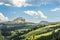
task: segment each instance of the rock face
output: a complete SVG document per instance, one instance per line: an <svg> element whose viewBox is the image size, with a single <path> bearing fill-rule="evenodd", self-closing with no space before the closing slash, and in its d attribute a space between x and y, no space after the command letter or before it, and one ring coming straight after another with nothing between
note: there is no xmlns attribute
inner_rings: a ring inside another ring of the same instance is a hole
<svg viewBox="0 0 60 40"><path fill-rule="evenodd" d="M14 18L13 22L18 23L24 23L25 21L25 19L21 17L19 17L15 19Z"/></svg>
<svg viewBox="0 0 60 40"><path fill-rule="evenodd" d="M11 21L3 22L2 23L5 24L10 24L21 23L25 23L25 19L21 17L19 17ZM0 23L0 24L1 24L1 23Z"/></svg>

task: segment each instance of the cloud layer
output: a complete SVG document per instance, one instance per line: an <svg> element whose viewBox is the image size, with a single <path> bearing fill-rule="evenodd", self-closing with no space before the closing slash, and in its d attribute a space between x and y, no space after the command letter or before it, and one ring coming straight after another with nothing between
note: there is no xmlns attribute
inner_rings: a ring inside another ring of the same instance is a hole
<svg viewBox="0 0 60 40"><path fill-rule="evenodd" d="M24 11L24 13L34 17L37 18L38 17L43 19L47 19L47 16L44 15L43 12L39 11L31 11L27 10L29 11Z"/></svg>
<svg viewBox="0 0 60 40"><path fill-rule="evenodd" d="M24 6L24 7L27 6L33 6L31 4L27 3L27 0L0 0L0 5L11 6L21 7Z"/></svg>
<svg viewBox="0 0 60 40"><path fill-rule="evenodd" d="M15 6L19 7L26 6L30 6L32 5L27 3L26 4L27 0L10 0L10 4L11 3Z"/></svg>
<svg viewBox="0 0 60 40"><path fill-rule="evenodd" d="M10 5L18 7L27 6L39 6L44 5L51 4L55 5L60 6L60 0L0 0L0 5L4 5L3 4L6 6L8 6L4 4L10 4L8 5L12 6ZM2 2L2 3L1 4L1 2Z"/></svg>
<svg viewBox="0 0 60 40"><path fill-rule="evenodd" d="M28 3L39 6L42 5L51 4L55 5L60 6L60 0L28 0Z"/></svg>
<svg viewBox="0 0 60 40"><path fill-rule="evenodd" d="M60 8L55 8L50 11L60 11Z"/></svg>
<svg viewBox="0 0 60 40"><path fill-rule="evenodd" d="M1 12L0 15L0 21L8 21L9 20L7 16L6 18Z"/></svg>
<svg viewBox="0 0 60 40"><path fill-rule="evenodd" d="M46 17L43 13L44 12L38 11L38 16L39 16L43 19L47 19L47 15Z"/></svg>

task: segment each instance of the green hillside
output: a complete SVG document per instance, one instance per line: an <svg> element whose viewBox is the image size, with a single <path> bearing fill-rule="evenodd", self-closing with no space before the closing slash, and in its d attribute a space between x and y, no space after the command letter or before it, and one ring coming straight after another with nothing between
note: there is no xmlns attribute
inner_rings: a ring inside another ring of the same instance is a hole
<svg viewBox="0 0 60 40"><path fill-rule="evenodd" d="M0 40L57 40L57 39L59 40L60 37L60 23L56 23L55 24L53 23L53 24L49 24L49 25L41 25L39 23L23 23L22 25L20 22L19 24L2 24L1 28L0 28ZM2 28L2 29L1 29Z"/></svg>
<svg viewBox="0 0 60 40"><path fill-rule="evenodd" d="M24 35L26 38L26 39L30 40L32 40L35 39L33 40L40 38L44 36L48 36L53 34L53 32L56 33L59 31L60 31L60 29L59 25L50 25L45 27L39 28L37 29L28 33ZM57 27L59 28L56 28ZM31 39L31 38L32 38L33 39Z"/></svg>

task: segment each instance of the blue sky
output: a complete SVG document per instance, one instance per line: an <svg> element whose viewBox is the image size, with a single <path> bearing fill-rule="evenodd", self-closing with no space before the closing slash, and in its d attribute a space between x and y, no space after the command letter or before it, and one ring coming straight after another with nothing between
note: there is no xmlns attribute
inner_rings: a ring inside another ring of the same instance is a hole
<svg viewBox="0 0 60 40"><path fill-rule="evenodd" d="M57 22L55 21L60 21L60 0L0 0L0 21L3 21L12 20L18 17L22 17L26 19L28 21L35 22L39 22L43 20L48 21Z"/></svg>

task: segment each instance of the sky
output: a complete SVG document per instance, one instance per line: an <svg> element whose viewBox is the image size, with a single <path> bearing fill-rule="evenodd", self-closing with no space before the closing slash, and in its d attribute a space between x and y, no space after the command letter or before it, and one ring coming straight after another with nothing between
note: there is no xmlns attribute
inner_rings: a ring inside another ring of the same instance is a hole
<svg viewBox="0 0 60 40"><path fill-rule="evenodd" d="M26 19L26 21L34 22L47 21L56 22L60 21L60 0L0 0L0 21L6 21L13 20L18 17L22 17Z"/></svg>

